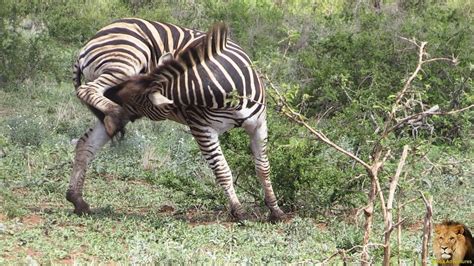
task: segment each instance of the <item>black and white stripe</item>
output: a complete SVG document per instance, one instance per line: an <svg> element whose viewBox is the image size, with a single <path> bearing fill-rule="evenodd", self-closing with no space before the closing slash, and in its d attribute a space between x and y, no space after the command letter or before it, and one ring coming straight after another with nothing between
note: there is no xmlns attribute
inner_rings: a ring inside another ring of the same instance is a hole
<svg viewBox="0 0 474 266"><path fill-rule="evenodd" d="M242 218L242 207L235 193L231 172L219 144L218 135L234 127L243 127L251 137L251 148L255 158L255 167L265 192L265 202L271 211L270 219L279 219L284 215L278 206L269 178L270 169L266 152L267 133L264 86L251 65L251 61L242 49L227 37L228 33L226 26L222 23L215 24L206 34L168 24L135 19L123 19L102 29L85 47L79 56L75 76L81 71L89 82L78 86L77 77L75 81L78 96L91 107L102 121L91 132L99 132L95 138L102 140L106 134L108 139L129 121L144 116L153 120L169 119L188 125L201 150L204 157L215 174L217 183L222 186L229 199L232 214L238 218ZM95 153L105 142L91 140L88 132L77 145L75 164L67 196L68 200L74 203L76 213L88 212L88 205L82 200L82 191L85 169Z"/></svg>

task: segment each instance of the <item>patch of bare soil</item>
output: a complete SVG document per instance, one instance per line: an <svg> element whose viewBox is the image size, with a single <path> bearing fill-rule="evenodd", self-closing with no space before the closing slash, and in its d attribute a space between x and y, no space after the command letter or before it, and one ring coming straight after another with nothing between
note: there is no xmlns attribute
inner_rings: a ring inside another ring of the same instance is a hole
<svg viewBox="0 0 474 266"><path fill-rule="evenodd" d="M78 250L76 250L67 255L63 258L54 263L54 264L69 265L73 265L77 264L75 262L78 257L80 257L89 261L97 261L97 258L91 256L85 255L86 247L85 245L81 245Z"/></svg>
<svg viewBox="0 0 474 266"><path fill-rule="evenodd" d="M173 206L169 205L162 205L159 210L160 213L173 213L175 212L175 208Z"/></svg>
<svg viewBox="0 0 474 266"><path fill-rule="evenodd" d="M22 218L21 219L22 223L28 226L35 226L43 223L43 218L38 215L33 214L26 216Z"/></svg>
<svg viewBox="0 0 474 266"><path fill-rule="evenodd" d="M189 209L184 213L178 213L172 216L185 221L192 227L202 225L220 224L226 227L236 224L237 221L229 214L228 210L204 211L199 209L193 208L194 209ZM245 218L246 221L261 222L267 222L267 214L262 212L258 207L247 211ZM281 222L285 223L289 223L293 219L294 215L293 213L289 213Z"/></svg>
<svg viewBox="0 0 474 266"><path fill-rule="evenodd" d="M36 251L30 248L27 248L26 251L27 255L28 255L34 258L40 258L42 255L42 253L38 251Z"/></svg>
<svg viewBox="0 0 474 266"><path fill-rule="evenodd" d="M325 223L315 223L315 225L318 230L325 231L327 230L327 224Z"/></svg>
<svg viewBox="0 0 474 266"><path fill-rule="evenodd" d="M18 254L25 254L25 253L29 256L35 259L37 259L41 257L42 255L42 253L31 248L21 247L23 246L17 246L9 252L8 251L5 253L1 255L1 257L7 260L14 260L18 258Z"/></svg>
<svg viewBox="0 0 474 266"><path fill-rule="evenodd" d="M219 212L205 211L197 212L193 211L189 212L189 210L185 215L180 217L182 219L186 221L190 227L193 227L205 225L210 225L217 224L222 225L228 228L232 226L235 222L232 217L230 217L227 213L223 214Z"/></svg>
<svg viewBox="0 0 474 266"><path fill-rule="evenodd" d="M27 188L23 187L16 187L18 188L13 188L12 191L15 195L21 196L25 196L25 195L29 194L29 190Z"/></svg>

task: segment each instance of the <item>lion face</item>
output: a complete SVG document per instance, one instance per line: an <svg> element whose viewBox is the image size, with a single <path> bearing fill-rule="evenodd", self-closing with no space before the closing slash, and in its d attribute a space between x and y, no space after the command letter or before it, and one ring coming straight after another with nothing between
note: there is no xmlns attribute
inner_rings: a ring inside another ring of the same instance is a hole
<svg viewBox="0 0 474 266"><path fill-rule="evenodd" d="M449 261L462 261L466 253L466 240L463 234L464 232L464 228L462 224L440 224L435 226L435 234L434 243L433 247L435 255L438 260Z"/></svg>

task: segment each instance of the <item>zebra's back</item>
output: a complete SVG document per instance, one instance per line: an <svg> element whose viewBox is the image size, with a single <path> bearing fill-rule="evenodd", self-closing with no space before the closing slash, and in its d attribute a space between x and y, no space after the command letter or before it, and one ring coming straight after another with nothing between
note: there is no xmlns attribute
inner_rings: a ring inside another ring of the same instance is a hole
<svg viewBox="0 0 474 266"><path fill-rule="evenodd" d="M164 53L174 53L184 48L193 40L204 34L201 32L166 23L154 22L136 18L128 18L118 20L108 25L101 29L88 41L79 54L78 59L78 65L79 69L84 75L86 82L96 80L102 73L115 73L121 76L132 76L141 73L147 73L156 67L159 59ZM116 82L121 82L124 80L120 79Z"/></svg>

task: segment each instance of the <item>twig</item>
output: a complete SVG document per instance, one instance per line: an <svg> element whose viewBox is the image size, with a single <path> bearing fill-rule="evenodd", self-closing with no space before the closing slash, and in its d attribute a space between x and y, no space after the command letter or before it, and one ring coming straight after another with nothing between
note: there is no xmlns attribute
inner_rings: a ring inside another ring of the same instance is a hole
<svg viewBox="0 0 474 266"><path fill-rule="evenodd" d="M430 115L450 115L465 111L470 109L474 107L474 104L472 104L468 106L463 108L449 111L445 112L435 112Z"/></svg>
<svg viewBox="0 0 474 266"><path fill-rule="evenodd" d="M438 104L427 110L416 114L410 115L400 120L398 120L397 124L396 124L388 129L387 128L387 133L391 132L403 126L404 124L409 123L413 123L422 119L429 116L442 115L450 115L466 111L474 107L474 103L472 105L459 109L448 111L437 111L439 108Z"/></svg>
<svg viewBox="0 0 474 266"><path fill-rule="evenodd" d="M397 124L394 125L386 130L386 134L387 133L391 132L403 126L404 124L409 123L413 124L414 123L430 115L433 115L439 108L438 104L426 111L421 112L416 114L410 115L400 120L398 120Z"/></svg>
<svg viewBox="0 0 474 266"><path fill-rule="evenodd" d="M398 208L403 208L407 205L413 202L418 200L419 198L418 196L417 198L413 198L402 204L400 204Z"/></svg>
<svg viewBox="0 0 474 266"><path fill-rule="evenodd" d="M316 126L319 125L320 121L334 108L332 106L330 107L320 116L318 118L316 122Z"/></svg>
<svg viewBox="0 0 474 266"><path fill-rule="evenodd" d="M398 223L393 224L388 231L384 231L384 234L388 232L391 233L394 229L398 227L405 222L406 218L404 218L398 221L396 222Z"/></svg>

